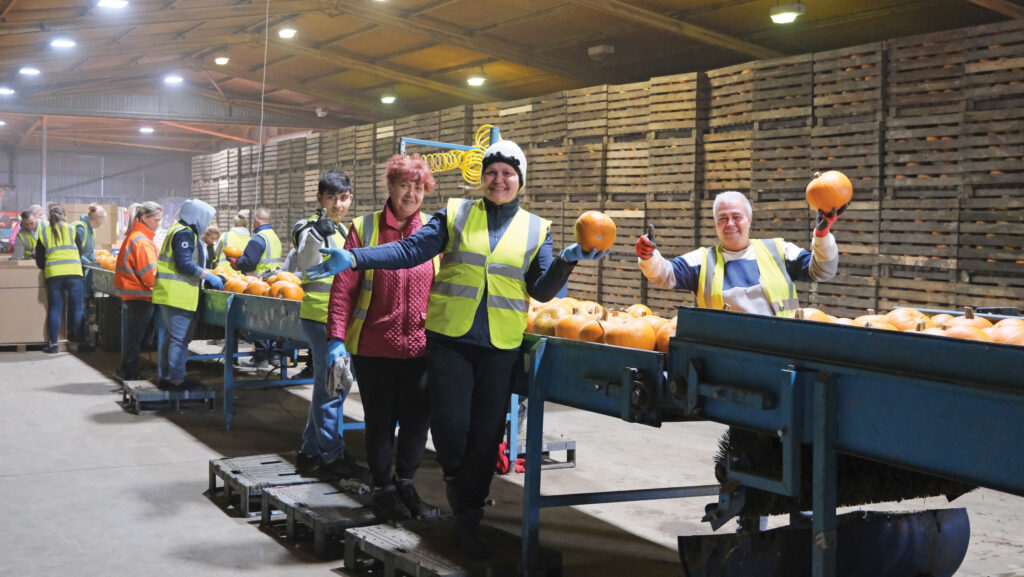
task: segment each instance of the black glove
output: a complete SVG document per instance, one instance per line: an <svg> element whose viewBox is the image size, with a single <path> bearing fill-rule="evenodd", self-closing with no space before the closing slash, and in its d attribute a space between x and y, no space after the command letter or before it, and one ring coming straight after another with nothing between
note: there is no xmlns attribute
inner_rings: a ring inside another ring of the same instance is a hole
<svg viewBox="0 0 1024 577"><path fill-rule="evenodd" d="M326 239L334 234L336 226L333 220L326 216L321 214L317 221L313 225L314 230L320 235L322 239Z"/></svg>

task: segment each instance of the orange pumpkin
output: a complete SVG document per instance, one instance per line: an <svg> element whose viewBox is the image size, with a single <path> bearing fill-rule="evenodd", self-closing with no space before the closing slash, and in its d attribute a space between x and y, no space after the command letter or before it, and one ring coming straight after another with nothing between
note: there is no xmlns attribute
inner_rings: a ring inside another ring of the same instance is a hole
<svg viewBox="0 0 1024 577"><path fill-rule="evenodd" d="M1024 327L1024 319L1020 318L1005 318L995 323L994 327L1000 327L1008 325L1015 325L1019 326Z"/></svg>
<svg viewBox="0 0 1024 577"><path fill-rule="evenodd" d="M835 208L839 208L849 203L852 197L852 185L849 179L840 171L828 171L823 173L815 173L814 178L808 185L805 192L806 200L814 211L821 210L827 213Z"/></svg>
<svg viewBox="0 0 1024 577"><path fill-rule="evenodd" d="M836 324L851 326L862 327L865 325L863 323L853 319L845 318L836 318L833 322Z"/></svg>
<svg viewBox="0 0 1024 577"><path fill-rule="evenodd" d="M265 282L257 280L256 282L249 283L244 292L245 294L261 296L267 296L270 290L270 286Z"/></svg>
<svg viewBox="0 0 1024 577"><path fill-rule="evenodd" d="M304 296L304 292L302 288L295 284L291 283L287 283L278 293L278 297L288 300L297 301L301 301Z"/></svg>
<svg viewBox="0 0 1024 577"><path fill-rule="evenodd" d="M936 327L932 327L930 328L926 328L920 331L916 331L915 334L920 334L938 336L946 336L944 329Z"/></svg>
<svg viewBox="0 0 1024 577"><path fill-rule="evenodd" d="M881 329L886 330L898 331L899 329L893 325L889 323L880 320L878 321L871 321L865 322L865 326L869 328Z"/></svg>
<svg viewBox="0 0 1024 577"><path fill-rule="evenodd" d="M240 278L227 278L222 291L234 293L244 293L248 285L246 281Z"/></svg>
<svg viewBox="0 0 1024 577"><path fill-rule="evenodd" d="M631 316L636 317L642 317L653 314L650 308L645 305L637 303L629 306L625 312Z"/></svg>
<svg viewBox="0 0 1024 577"><path fill-rule="evenodd" d="M967 326L982 329L993 326L989 320L983 317L975 317L973 308L969 307L965 307L965 315L951 318L946 324L951 327L958 326Z"/></svg>
<svg viewBox="0 0 1024 577"><path fill-rule="evenodd" d="M296 286L292 283L287 281L279 280L270 284L270 288L268 292L268 296L275 298L280 298L280 293L283 288L287 286Z"/></svg>
<svg viewBox="0 0 1024 577"><path fill-rule="evenodd" d="M225 246L223 251L225 256L228 258L236 259L242 256L243 251L240 248L230 245Z"/></svg>
<svg viewBox="0 0 1024 577"><path fill-rule="evenodd" d="M590 317L579 314L575 309L573 313L557 320L555 324L555 332L554 336L561 338L576 340L579 337L580 329L587 321L592 320Z"/></svg>
<svg viewBox="0 0 1024 577"><path fill-rule="evenodd" d="M576 309L578 314L591 318L601 318L605 308L597 302L584 300L577 303Z"/></svg>
<svg viewBox="0 0 1024 577"><path fill-rule="evenodd" d="M555 336L556 323L561 319L568 316L572 313L559 305L552 305L540 310L534 318L533 328L533 332L540 335L551 336Z"/></svg>
<svg viewBox="0 0 1024 577"><path fill-rule="evenodd" d="M604 343L611 345L646 350L653 350L656 343L656 334L652 326L647 322L641 319L631 319L621 322L613 322L605 327Z"/></svg>
<svg viewBox="0 0 1024 577"><path fill-rule="evenodd" d="M656 334L665 324L669 323L668 319L665 319L657 315L651 314L653 315L649 315L641 317L642 320L649 323L655 331Z"/></svg>
<svg viewBox="0 0 1024 577"><path fill-rule="evenodd" d="M809 320L819 322L833 322L833 317L816 308L804 308L800 310L802 320Z"/></svg>
<svg viewBox="0 0 1024 577"><path fill-rule="evenodd" d="M604 341L606 322L595 319L589 319L581 326L576 340L595 343L603 343Z"/></svg>
<svg viewBox="0 0 1024 577"><path fill-rule="evenodd" d="M586 211L576 221L574 227L574 238L584 251L588 252L594 249L601 251L610 249L614 243L616 236L616 226L612 219L598 211Z"/></svg>
<svg viewBox="0 0 1024 577"><path fill-rule="evenodd" d="M1015 345L1024 346L1024 322L1004 322L1008 320L1012 321L1016 319L1005 319L995 325L988 334L994 342Z"/></svg>
<svg viewBox="0 0 1024 577"><path fill-rule="evenodd" d="M860 324L861 326L865 326L869 323L887 322L885 319L885 315L879 315L872 313L860 316L854 319L855 322Z"/></svg>
<svg viewBox="0 0 1024 577"><path fill-rule="evenodd" d="M655 350L668 354L668 347L670 339L675 335L677 328L677 322L673 320L665 323L656 333L656 341Z"/></svg>
<svg viewBox="0 0 1024 577"><path fill-rule="evenodd" d="M953 315L946 313L938 313L930 318L937 327L942 327L948 324L951 319L954 318Z"/></svg>
<svg viewBox="0 0 1024 577"><path fill-rule="evenodd" d="M903 331L911 330L922 330L926 328L931 328L936 326L932 319L923 313L915 309L911 308L900 307L892 310L885 315L885 321ZM925 325L918 329L919 322Z"/></svg>
<svg viewBox="0 0 1024 577"><path fill-rule="evenodd" d="M992 339L979 328L973 326L960 324L962 325L953 325L944 331L944 335L948 337L982 341L991 342Z"/></svg>

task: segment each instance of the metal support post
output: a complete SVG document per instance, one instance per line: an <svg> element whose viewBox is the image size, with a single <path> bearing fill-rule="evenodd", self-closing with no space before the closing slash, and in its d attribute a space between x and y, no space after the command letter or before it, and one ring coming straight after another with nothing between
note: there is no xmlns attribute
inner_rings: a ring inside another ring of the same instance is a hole
<svg viewBox="0 0 1024 577"><path fill-rule="evenodd" d="M237 339L235 331L232 312L235 308L235 296L230 294L227 298L227 307L225 327L224 366L223 405L225 424L225 430L229 430L233 413L233 390L234 386L233 373L234 369L233 362L237 348Z"/></svg>
<svg viewBox="0 0 1024 577"><path fill-rule="evenodd" d="M537 376L547 343L547 338L542 338L531 349L528 358L530 366L528 381L529 390L527 443L526 448L526 466L524 474L523 526L522 531L522 565L523 575L527 577L538 568L539 552L539 527L542 444L545 393L541 381Z"/></svg>
<svg viewBox="0 0 1024 577"><path fill-rule="evenodd" d="M812 569L814 577L836 577L836 558L837 536L836 528L837 482L837 463L836 448L837 426L837 410L838 406L836 384L828 372L820 372L814 383L813 483L812 556Z"/></svg>

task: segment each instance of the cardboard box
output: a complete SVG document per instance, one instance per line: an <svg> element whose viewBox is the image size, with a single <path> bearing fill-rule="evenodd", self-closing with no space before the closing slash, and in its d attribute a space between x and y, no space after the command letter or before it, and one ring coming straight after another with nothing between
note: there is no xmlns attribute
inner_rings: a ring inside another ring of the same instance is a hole
<svg viewBox="0 0 1024 577"><path fill-rule="evenodd" d="M116 241L117 237L117 220L119 212L117 206L113 204L102 204L103 208L107 211L107 217L104 225L95 231L95 248L110 250ZM88 213L89 205L85 204L62 204L66 212L69 224L77 221L81 215Z"/></svg>
<svg viewBox="0 0 1024 577"><path fill-rule="evenodd" d="M46 330L47 298L43 273L34 264L30 267L22 265L19 261L0 260L0 344L45 343L47 339ZM64 329L62 322L62 334Z"/></svg>

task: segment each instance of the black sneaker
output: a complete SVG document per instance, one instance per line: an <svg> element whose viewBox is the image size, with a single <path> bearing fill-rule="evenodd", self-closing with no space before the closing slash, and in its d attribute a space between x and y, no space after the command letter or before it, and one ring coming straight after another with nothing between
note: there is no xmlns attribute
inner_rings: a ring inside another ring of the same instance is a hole
<svg viewBox="0 0 1024 577"><path fill-rule="evenodd" d="M396 479L395 488L402 502L414 518L421 519L426 519L435 517L439 515L439 508L424 502L420 497L411 479Z"/></svg>
<svg viewBox="0 0 1024 577"><path fill-rule="evenodd" d="M297 453L296 464L296 470L302 474L309 474L318 470L321 466L323 462L321 457L318 455L310 455L300 451Z"/></svg>
<svg viewBox="0 0 1024 577"><path fill-rule="evenodd" d="M157 388L164 391L171 392L179 392L185 390L184 384L184 380L180 382L174 382L166 378L161 378L157 384Z"/></svg>
<svg viewBox="0 0 1024 577"><path fill-rule="evenodd" d="M44 350L45 353L50 354L56 354L60 352L59 344L49 344Z"/></svg>
<svg viewBox="0 0 1024 577"><path fill-rule="evenodd" d="M410 519L410 512L403 503L403 500L396 489L395 485L390 485L380 488L375 488L373 494L371 502L371 509L375 517L382 522L393 522L406 520Z"/></svg>
<svg viewBox="0 0 1024 577"><path fill-rule="evenodd" d="M330 462L322 463L319 468L320 475L328 476L334 476L339 478L346 479L358 477L360 471L358 463L345 455L343 455Z"/></svg>

